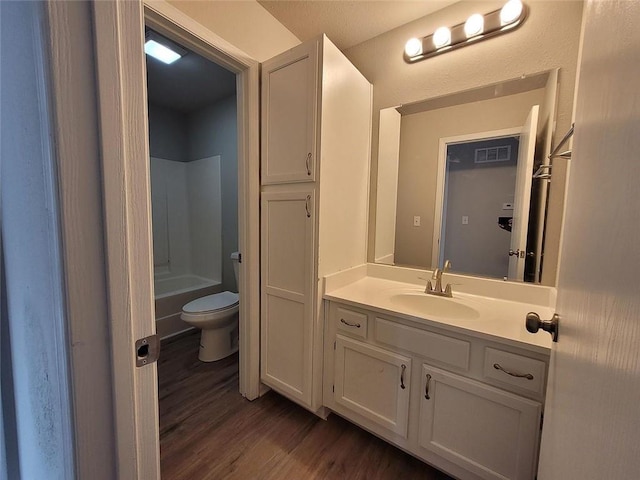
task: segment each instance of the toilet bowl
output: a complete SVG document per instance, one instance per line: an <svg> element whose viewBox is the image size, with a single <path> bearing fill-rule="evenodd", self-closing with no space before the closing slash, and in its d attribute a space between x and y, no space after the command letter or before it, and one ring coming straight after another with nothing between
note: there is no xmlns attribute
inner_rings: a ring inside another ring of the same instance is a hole
<svg viewBox="0 0 640 480"><path fill-rule="evenodd" d="M206 296L192 301L183 306L181 316L182 321L202 330L198 358L204 362L210 362L220 360L238 351L239 296L237 293L227 291ZM234 253L231 257L234 264L234 274L238 279L238 254Z"/></svg>

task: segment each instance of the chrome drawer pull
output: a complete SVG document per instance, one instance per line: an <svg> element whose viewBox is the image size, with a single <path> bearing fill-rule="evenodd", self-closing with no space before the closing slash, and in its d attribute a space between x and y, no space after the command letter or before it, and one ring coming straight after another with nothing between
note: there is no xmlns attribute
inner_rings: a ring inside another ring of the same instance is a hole
<svg viewBox="0 0 640 480"><path fill-rule="evenodd" d="M430 400L429 390L430 388L430 384L431 378L432 378L430 374L427 374L426 377L425 394L425 398L426 400Z"/></svg>
<svg viewBox="0 0 640 480"><path fill-rule="evenodd" d="M402 364L401 367L401 372L400 383L401 389L405 389L404 380L404 376L406 368L406 365Z"/></svg>
<svg viewBox="0 0 640 480"><path fill-rule="evenodd" d="M525 374L522 374L511 372L503 368L500 364L494 362L493 366L494 368L503 372L511 376L519 378L525 378L528 380L533 380L534 376L533 375L529 373Z"/></svg>
<svg viewBox="0 0 640 480"><path fill-rule="evenodd" d="M362 328L360 323L354 323L356 324L350 323L346 321L342 318L341 317L340 322L350 327Z"/></svg>

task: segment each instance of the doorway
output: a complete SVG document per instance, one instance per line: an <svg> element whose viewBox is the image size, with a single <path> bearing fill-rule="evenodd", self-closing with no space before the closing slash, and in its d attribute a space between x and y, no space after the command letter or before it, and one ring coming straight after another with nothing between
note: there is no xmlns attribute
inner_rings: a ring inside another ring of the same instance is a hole
<svg viewBox="0 0 640 480"><path fill-rule="evenodd" d="M120 475L129 478L159 478L157 367L153 362L137 368L137 356L126 354L138 340L155 334L151 221L151 198L149 174L149 147L147 143L145 56L143 50L144 24L160 34L214 62L236 75L238 156L238 245L242 260L239 266L240 320L239 391L250 400L260 395L259 368L259 188L259 82L259 63L163 1L142 5L136 2L98 2L94 7L95 50L98 74L104 214L106 226L107 274L110 329L112 340L112 364L114 392L115 428L117 432L117 459Z"/></svg>
<svg viewBox="0 0 640 480"><path fill-rule="evenodd" d="M449 259L457 272L499 278L508 277L508 252L510 248L519 141L519 134L500 137L482 137L468 141L446 143L444 193L440 231L438 266L442 269L445 259Z"/></svg>

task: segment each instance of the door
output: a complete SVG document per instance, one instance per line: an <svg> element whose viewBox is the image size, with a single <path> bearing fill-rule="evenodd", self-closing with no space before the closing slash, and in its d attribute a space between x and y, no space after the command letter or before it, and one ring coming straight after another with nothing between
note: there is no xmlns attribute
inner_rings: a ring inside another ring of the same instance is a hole
<svg viewBox="0 0 640 480"><path fill-rule="evenodd" d="M640 226L640 197L638 193L640 138L640 106L637 89L640 65L636 60L640 54L640 32L633 20L640 18L640 2L588 1L585 6L581 67L579 72L571 173L568 191L559 277L557 310L560 317L559 341L553 347L548 384L539 473L539 480L582 479L637 479L640 474L640 413L640 282L638 278Z"/></svg>
<svg viewBox="0 0 640 480"><path fill-rule="evenodd" d="M406 438L408 425L411 369L411 359L398 354L337 335L335 346L334 385L334 396L335 402L392 431Z"/></svg>
<svg viewBox="0 0 640 480"><path fill-rule="evenodd" d="M314 264L314 189L305 189L301 191L267 192L262 194L261 207L261 244L262 260L261 285L261 381L301 403L311 407L313 318Z"/></svg>
<svg viewBox="0 0 640 480"><path fill-rule="evenodd" d="M535 472L541 410L542 404L427 365L423 365L420 398L419 446L433 452L485 479L506 479L533 480Z"/></svg>
<svg viewBox="0 0 640 480"><path fill-rule="evenodd" d="M306 42L263 63L262 68L262 150L262 185L271 184L315 181L316 152L316 137L319 89L318 70L318 42Z"/></svg>
<svg viewBox="0 0 640 480"><path fill-rule="evenodd" d="M531 110L524 125L520 139L516 176L510 250L509 256L508 279L513 280L524 281L524 275L531 192L531 188L538 119L539 105L534 105Z"/></svg>

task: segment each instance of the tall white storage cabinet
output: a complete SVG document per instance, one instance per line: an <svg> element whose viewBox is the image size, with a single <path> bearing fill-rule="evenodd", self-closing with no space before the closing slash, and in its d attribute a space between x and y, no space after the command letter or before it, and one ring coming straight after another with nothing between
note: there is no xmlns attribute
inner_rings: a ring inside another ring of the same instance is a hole
<svg viewBox="0 0 640 480"><path fill-rule="evenodd" d="M317 40L306 42L264 63L262 67L261 232L261 376L262 382L312 411L322 408L322 387L323 317L320 282L323 276L365 263L368 213L368 195L372 106L372 86L325 35Z"/></svg>

